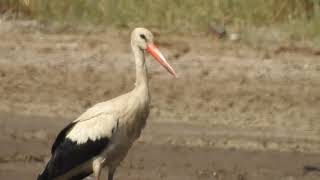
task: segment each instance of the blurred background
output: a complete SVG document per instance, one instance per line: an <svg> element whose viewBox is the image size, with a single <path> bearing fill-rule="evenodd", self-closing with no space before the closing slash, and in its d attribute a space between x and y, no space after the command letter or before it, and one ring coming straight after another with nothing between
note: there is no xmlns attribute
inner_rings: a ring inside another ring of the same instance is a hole
<svg viewBox="0 0 320 180"><path fill-rule="evenodd" d="M129 91L134 87L135 73L130 46L130 32L136 27L146 27L154 33L156 43L164 53L179 75L179 79L172 79L158 64L148 57L147 61L150 75L150 88L152 99L150 116L142 136L133 148L119 170L116 179L163 179L176 180L180 179L259 180L279 179L284 180L317 180L320 176L320 0L268 0L135 0L67 0L63 1L45 0L0 0L0 179L34 179L43 167L50 153L50 147L59 130L91 106Z"/></svg>
<svg viewBox="0 0 320 180"><path fill-rule="evenodd" d="M319 44L320 19L319 0L286 0L282 1L270 0L271 1L253 0L238 1L236 0L214 0L216 1L203 0L196 2L192 0L178 0L174 1L164 0L154 0L150 1L146 0L133 1L123 0L94 0L90 1L84 0L54 1L44 0L1 0L1 12L8 14L14 18L21 18L34 19L43 23L49 23L58 22L63 24L76 25L102 25L107 27L112 26L118 28L130 28L138 26L143 26L152 27L166 31L183 32L206 32L209 24L214 22L232 27L237 31L246 32L253 28L265 27L280 29L286 32L290 39L299 40L312 39Z"/></svg>

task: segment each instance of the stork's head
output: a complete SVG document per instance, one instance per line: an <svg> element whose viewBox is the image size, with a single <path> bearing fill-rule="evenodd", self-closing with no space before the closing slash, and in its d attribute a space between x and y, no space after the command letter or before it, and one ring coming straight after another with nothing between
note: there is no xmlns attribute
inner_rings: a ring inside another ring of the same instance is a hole
<svg viewBox="0 0 320 180"><path fill-rule="evenodd" d="M176 74L174 70L167 61L163 54L160 51L154 44L153 40L154 38L152 33L148 30L144 28L135 28L131 35L131 42L132 46L135 46L142 50L147 52L156 60L171 74L175 77L176 77Z"/></svg>

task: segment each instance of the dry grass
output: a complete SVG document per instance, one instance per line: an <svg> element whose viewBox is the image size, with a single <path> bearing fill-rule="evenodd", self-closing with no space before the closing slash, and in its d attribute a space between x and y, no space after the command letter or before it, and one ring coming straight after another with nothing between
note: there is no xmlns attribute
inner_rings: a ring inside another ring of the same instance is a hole
<svg viewBox="0 0 320 180"><path fill-rule="evenodd" d="M320 0L270 0L266 1L260 0L201 0L197 1L191 0L139 0L135 1L127 0L69 0L63 1L41 0L2 0L0 3L0 12L8 11L27 16L46 22L61 22L65 24L95 24L117 27L125 27L143 26L154 27L165 30L190 32L191 31L207 31L208 24L213 21L226 24L236 30L241 31L249 31L250 36L250 27L257 28L274 26L289 34L290 38L297 40L301 40L310 39L320 44Z"/></svg>

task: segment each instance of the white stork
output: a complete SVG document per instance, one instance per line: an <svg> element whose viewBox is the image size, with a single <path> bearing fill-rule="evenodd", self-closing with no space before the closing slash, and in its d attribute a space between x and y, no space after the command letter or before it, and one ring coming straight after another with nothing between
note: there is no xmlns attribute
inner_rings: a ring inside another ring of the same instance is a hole
<svg viewBox="0 0 320 180"><path fill-rule="evenodd" d="M68 125L58 134L56 139L52 146L51 153L51 158L47 164L43 172L38 176L38 180L76 180L84 178L93 173L97 180L99 180L102 168L107 166L108 170L108 180L112 180L116 169L125 157L128 151L136 139L140 136L141 132L145 125L149 112L149 107L150 97L148 84L147 69L145 62L145 51L151 55L176 78L176 73L168 63L163 55L153 43L153 36L151 32L144 28L136 28L131 35L131 45L135 60L136 68L136 82L133 90L125 94L105 102L99 103L89 109Z"/></svg>

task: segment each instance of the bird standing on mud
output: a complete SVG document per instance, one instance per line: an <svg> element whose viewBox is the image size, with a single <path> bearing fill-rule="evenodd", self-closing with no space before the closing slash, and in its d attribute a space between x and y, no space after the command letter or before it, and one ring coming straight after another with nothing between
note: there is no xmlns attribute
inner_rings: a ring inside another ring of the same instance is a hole
<svg viewBox="0 0 320 180"><path fill-rule="evenodd" d="M136 139L140 136L141 132L145 125L149 112L149 107L150 97L148 84L147 69L145 62L145 52L147 52L155 58L171 74L176 77L176 73L168 63L163 55L153 43L153 36L151 32L144 28L136 28L131 35L131 45L135 59L136 69L136 79L135 88L130 92L105 102L97 104L88 110L79 117L64 128L58 135L52 147L51 152L52 155L43 172L38 176L38 180L51 180L55 179L60 180L75 180L82 179L93 173L97 180L99 180L102 168L106 166L108 169L108 180L112 180L116 169L125 157L128 151Z"/></svg>

